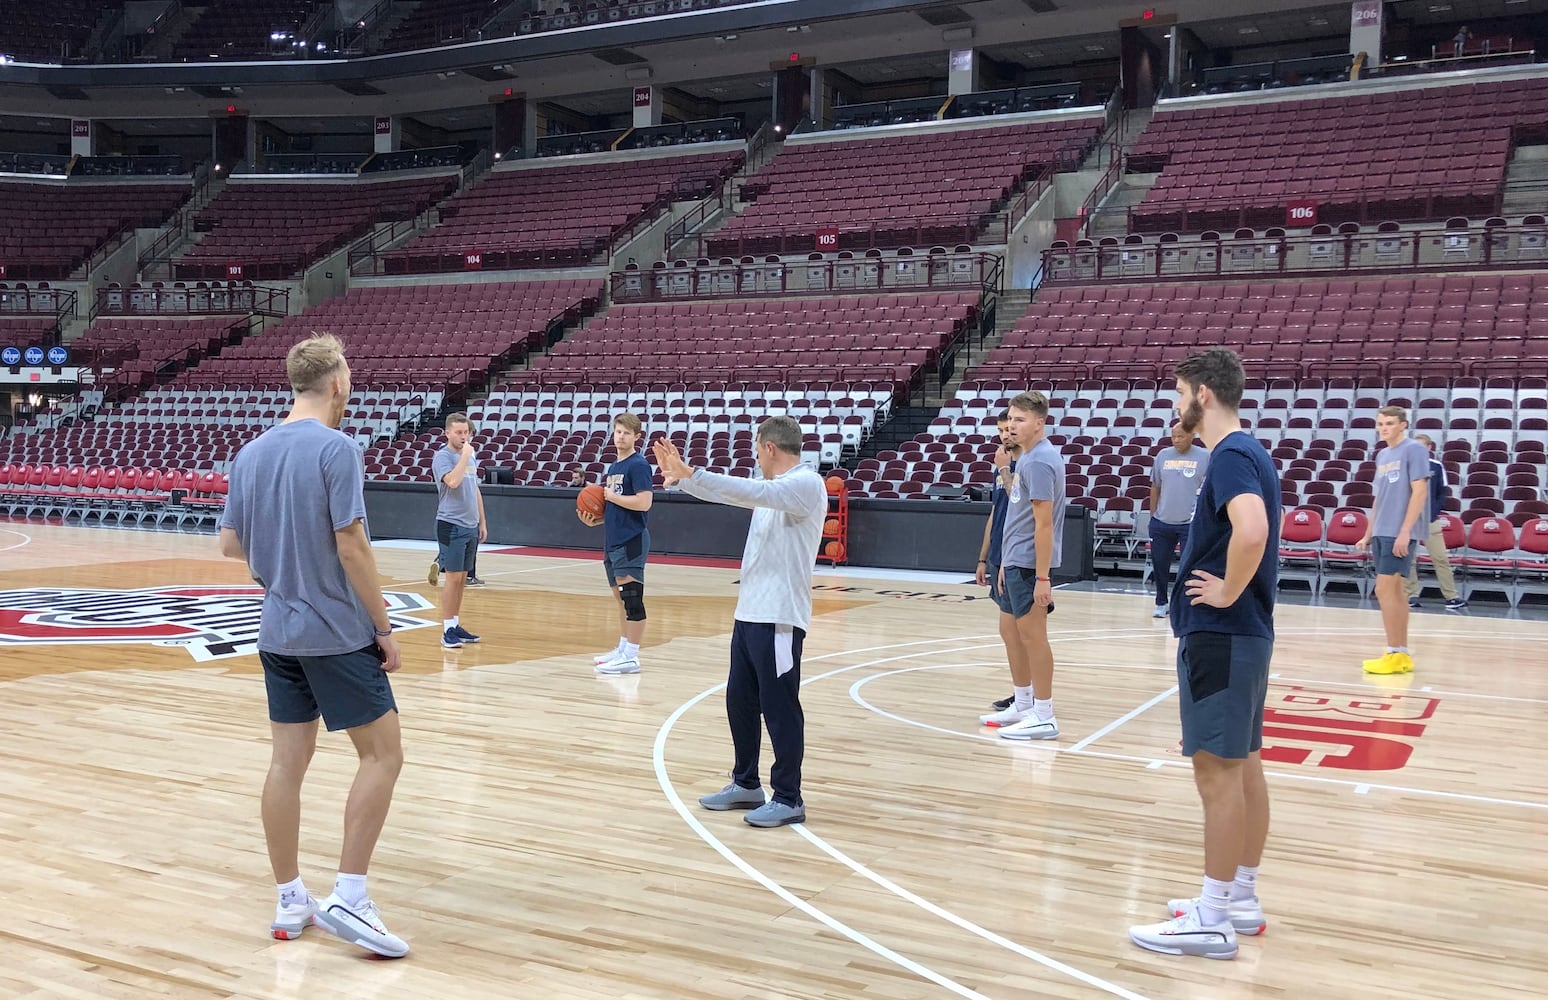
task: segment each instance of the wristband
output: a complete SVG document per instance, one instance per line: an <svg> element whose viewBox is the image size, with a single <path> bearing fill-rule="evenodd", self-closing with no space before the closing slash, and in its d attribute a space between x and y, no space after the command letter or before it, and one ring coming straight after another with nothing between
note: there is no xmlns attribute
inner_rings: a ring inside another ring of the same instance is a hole
<svg viewBox="0 0 1548 1000"><path fill-rule="evenodd" d="M1035 576L1035 582L1051 582L1051 577L1043 576Z"/></svg>
<svg viewBox="0 0 1548 1000"><path fill-rule="evenodd" d="M375 629L373 624L373 631L376 637L385 637L391 634L393 630L390 625L387 630L379 630Z"/></svg>
<svg viewBox="0 0 1548 1000"><path fill-rule="evenodd" d="M985 559L982 559L978 560L978 564L988 565L987 564L987 560Z"/></svg>

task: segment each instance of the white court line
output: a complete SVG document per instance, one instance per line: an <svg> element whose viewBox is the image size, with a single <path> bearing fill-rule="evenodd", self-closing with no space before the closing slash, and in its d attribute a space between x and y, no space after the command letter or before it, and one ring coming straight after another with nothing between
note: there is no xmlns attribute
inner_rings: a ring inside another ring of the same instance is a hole
<svg viewBox="0 0 1548 1000"><path fill-rule="evenodd" d="M9 534L19 536L23 541L6 546L0 547L0 551L7 551L23 547L29 544L33 541L32 537L22 532L11 529L0 528L0 533Z"/></svg>
<svg viewBox="0 0 1548 1000"><path fill-rule="evenodd" d="M664 758L665 741L675 723L699 701L725 689L724 683L705 690L675 710L658 731L652 754L658 782L675 810L702 839L745 874L792 905L878 955L963 996L978 997L982 996L884 946L796 897L724 845L686 807L667 774ZM866 876L915 905L1027 957L1128 1000L1147 999L1011 942L940 908L871 872ZM1000 646L997 633L941 638L838 651L810 658L811 662L892 649L932 646L955 641L992 638L997 641L970 647L923 651L840 668L802 681L802 687L833 675L868 666L942 652L951 652ZM1115 633L1107 628L1056 631L1050 641L1080 641L1073 637L1101 638ZM804 823L796 830L857 872L856 864L804 830Z"/></svg>
<svg viewBox="0 0 1548 1000"><path fill-rule="evenodd" d="M1297 781L1336 785L1367 790L1377 789L1390 792L1490 804L1548 810L1548 802L1512 799L1364 781L1359 781L1266 769L1265 774L1271 777ZM998 746L1006 746L1010 743L995 736L964 732L897 715L872 705L859 694L859 689L871 682L898 674L937 669L947 669L980 665L972 663L934 664L882 672L863 678L851 686L850 695L855 702L873 713L910 726L961 738L991 743ZM1192 767L1187 760L1161 760L1157 758L1069 747L1049 746L1050 752L1102 759L1143 764L1152 769L1160 767Z"/></svg>
<svg viewBox="0 0 1548 1000"><path fill-rule="evenodd" d="M1320 685L1371 689L1373 692L1400 695L1407 689L1387 687L1373 682L1357 682L1307 679L1286 677L1276 674L1274 678L1278 682L1316 686ZM1548 704L1548 698L1530 698L1480 693L1438 690L1428 685L1418 689L1423 693L1447 697L1461 697L1530 704Z"/></svg>
<svg viewBox="0 0 1548 1000"><path fill-rule="evenodd" d="M798 897L735 853L706 828L688 809L667 775L664 757L666 739L675 723L690 709L705 698L724 689L726 685L722 684L706 690L683 704L669 717L658 731L653 748L653 762L658 783L673 807L694 832L734 866L780 899L845 937L906 970L971 1000L991 1000L987 997L885 946Z"/></svg>
<svg viewBox="0 0 1548 1000"><path fill-rule="evenodd" d="M1124 725L1163 701L1180 692L1180 685L1174 685L1167 690L1155 696L1140 706L1079 741L1070 748L1070 752L1078 752Z"/></svg>

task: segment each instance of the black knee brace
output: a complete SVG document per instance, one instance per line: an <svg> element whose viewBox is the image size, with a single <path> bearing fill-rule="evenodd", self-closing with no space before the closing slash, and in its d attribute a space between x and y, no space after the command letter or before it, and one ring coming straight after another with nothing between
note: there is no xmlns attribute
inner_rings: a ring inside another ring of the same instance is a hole
<svg viewBox="0 0 1548 1000"><path fill-rule="evenodd" d="M644 584L636 581L619 584L619 592L625 611L626 621L646 621L646 610L643 602Z"/></svg>

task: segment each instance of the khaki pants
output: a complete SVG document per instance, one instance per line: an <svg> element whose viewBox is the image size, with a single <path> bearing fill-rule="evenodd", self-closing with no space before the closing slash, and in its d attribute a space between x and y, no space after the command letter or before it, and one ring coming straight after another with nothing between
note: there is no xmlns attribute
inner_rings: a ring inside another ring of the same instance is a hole
<svg viewBox="0 0 1548 1000"><path fill-rule="evenodd" d="M1431 522L1428 535L1425 541L1425 547L1431 559L1436 581L1445 599L1450 600L1459 596L1444 539L1444 521L1438 519ZM1411 599L1418 597L1421 589L1418 577L1418 560L1416 559L1408 574L1406 582L1406 594Z"/></svg>

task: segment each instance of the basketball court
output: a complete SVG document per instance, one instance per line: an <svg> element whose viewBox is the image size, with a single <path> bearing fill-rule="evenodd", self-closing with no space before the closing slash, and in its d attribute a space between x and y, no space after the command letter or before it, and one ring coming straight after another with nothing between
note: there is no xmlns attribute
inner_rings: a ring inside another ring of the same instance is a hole
<svg viewBox="0 0 1548 1000"><path fill-rule="evenodd" d="M1413 617L1414 676L1367 679L1359 665L1381 642L1376 610L1282 604L1265 736L1274 820L1260 888L1270 926L1230 963L1153 955L1128 942L1128 925L1162 920L1167 897L1196 895L1201 867L1200 807L1178 741L1174 642L1146 596L1064 588L1051 624L1061 739L1052 745L1008 745L976 722L1009 688L992 604L961 577L856 571L819 574L804 668L807 825L760 831L694 802L725 783L731 755L721 699L737 569L705 560L651 560L642 674L599 679L589 657L616 640L617 611L595 555L484 549L461 615L481 645L441 650L427 547L386 542L376 548L407 663L395 678L408 758L372 870L372 895L413 952L386 963L315 928L293 943L269 939L273 894L257 810L269 739L254 635L258 597L241 564L220 559L213 536L9 523L0 527L0 718L6 760L0 835L8 844L8 919L0 925L0 995L24 997L288 998L310 994L451 998L1024 998L1513 997L1540 993L1548 979L1548 902L1542 862L1548 843L1546 622L1430 612ZM314 893L333 877L342 818L323 806L342 802L355 765L346 737L322 737L304 801L302 871Z"/></svg>

